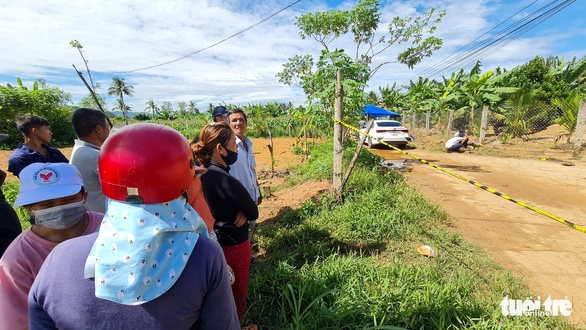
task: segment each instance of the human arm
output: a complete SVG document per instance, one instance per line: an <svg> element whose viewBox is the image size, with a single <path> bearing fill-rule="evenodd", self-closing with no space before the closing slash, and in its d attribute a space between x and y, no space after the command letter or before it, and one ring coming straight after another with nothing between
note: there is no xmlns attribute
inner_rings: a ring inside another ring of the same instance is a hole
<svg viewBox="0 0 586 330"><path fill-rule="evenodd" d="M225 190L228 194L228 198L235 206L239 211L243 213L247 220L254 220L258 219L258 207L254 200L253 201L248 192L244 186L236 179L231 176L228 185Z"/></svg>
<svg viewBox="0 0 586 330"><path fill-rule="evenodd" d="M9 158L8 163L8 172L10 172L17 177L19 177L19 175L22 170L25 167L31 163L30 161L21 157L15 157L13 158Z"/></svg>
<svg viewBox="0 0 586 330"><path fill-rule="evenodd" d="M235 227L240 227L246 223L247 221L247 219L245 215L240 211L238 211L236 218L236 219L234 222L234 224L237 226Z"/></svg>
<svg viewBox="0 0 586 330"><path fill-rule="evenodd" d="M27 299L28 293L33 281L30 274L20 268L11 266L4 263L0 263L0 320L2 320L0 328L5 329L22 329L28 327Z"/></svg>

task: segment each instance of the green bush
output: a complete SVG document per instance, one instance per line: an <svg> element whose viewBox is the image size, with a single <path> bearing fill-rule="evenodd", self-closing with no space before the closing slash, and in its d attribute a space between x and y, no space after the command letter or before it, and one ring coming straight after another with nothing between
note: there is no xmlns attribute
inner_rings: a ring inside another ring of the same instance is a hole
<svg viewBox="0 0 586 330"><path fill-rule="evenodd" d="M139 113L132 117L133 120L144 121L153 119L147 114L143 113Z"/></svg>
<svg viewBox="0 0 586 330"><path fill-rule="evenodd" d="M17 129L15 123L15 118L20 114L32 114L45 118L50 122L53 135L52 142L53 145L71 145L76 137L71 122L71 116L72 108L65 105L70 101L70 96L66 93L58 89L43 85L40 89L36 82L32 90L30 90L23 86L17 88L10 85L4 86L0 86L0 132L5 133L9 135L9 139L0 143L0 148L5 149L14 149L23 138L21 133ZM17 81L21 84L20 80Z"/></svg>
<svg viewBox="0 0 586 330"><path fill-rule="evenodd" d="M19 190L19 180L10 180L12 181L7 181L3 184L2 189L8 203L13 207L17 214L21 223L23 230L30 227L29 219L29 215L26 210L22 207L14 207L14 202L18 196Z"/></svg>

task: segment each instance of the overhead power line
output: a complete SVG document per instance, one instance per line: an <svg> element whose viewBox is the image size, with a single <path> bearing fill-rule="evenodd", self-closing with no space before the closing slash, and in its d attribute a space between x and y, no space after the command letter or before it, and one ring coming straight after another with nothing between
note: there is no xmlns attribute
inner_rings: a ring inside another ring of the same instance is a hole
<svg viewBox="0 0 586 330"><path fill-rule="evenodd" d="M455 57L462 51L463 51L468 47L472 45L481 38L493 31L526 9L534 4L540 0L536 0L531 3L520 10L513 14L503 21L488 31L479 36L475 39L455 51L447 57L441 60L429 68L420 73L420 76L425 76L429 73L448 62Z"/></svg>
<svg viewBox="0 0 586 330"><path fill-rule="evenodd" d="M240 31L235 33L230 36L223 39L211 45L193 52L170 61L146 67L122 72L118 72L121 74L132 73L166 65L172 63L179 61L197 54L211 48L216 46L245 32L252 29L268 20L289 8L300 2L302 0L297 0L269 16L255 23Z"/></svg>
<svg viewBox="0 0 586 330"><path fill-rule="evenodd" d="M550 2L516 22L504 28L490 37L485 38L478 42L481 38L497 28L535 3L536 1L525 7L477 38L416 76L411 78L411 80L415 79L420 76L430 78L436 77L448 71L452 71L455 66L462 68L466 68L474 65L477 61L485 58L502 48L537 26L571 4L576 0L566 0L559 3L551 8L550 7L561 0L555 0Z"/></svg>

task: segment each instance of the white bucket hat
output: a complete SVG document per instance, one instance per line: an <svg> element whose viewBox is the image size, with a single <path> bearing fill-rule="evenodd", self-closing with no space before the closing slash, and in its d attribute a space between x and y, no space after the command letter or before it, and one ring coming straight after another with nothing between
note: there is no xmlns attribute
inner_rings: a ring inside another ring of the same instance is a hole
<svg viewBox="0 0 586 330"><path fill-rule="evenodd" d="M65 163L33 163L24 168L19 175L20 181L20 187L18 196L14 203L15 206L22 206L31 204L42 201L69 196L73 195L79 192L83 184L82 176L75 166Z"/></svg>

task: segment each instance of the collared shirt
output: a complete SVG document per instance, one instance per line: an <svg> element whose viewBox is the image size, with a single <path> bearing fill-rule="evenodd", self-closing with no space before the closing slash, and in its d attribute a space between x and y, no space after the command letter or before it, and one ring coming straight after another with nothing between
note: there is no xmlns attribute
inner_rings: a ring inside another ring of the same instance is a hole
<svg viewBox="0 0 586 330"><path fill-rule="evenodd" d="M251 140L244 136L244 142L237 137L236 138L236 142L238 146L238 157L236 162L230 166L230 174L241 182L246 189L253 200L257 201L260 196L259 188L257 184L257 179L255 171L256 165L255 157L253 153L252 144ZM245 149L243 143L246 143L248 150Z"/></svg>
<svg viewBox="0 0 586 330"><path fill-rule="evenodd" d="M9 164L8 171L18 177L21 171L27 166L33 163L68 163L69 161L60 151L45 144L41 145L47 149L47 157L20 142L19 146L10 154L8 162Z"/></svg>
<svg viewBox="0 0 586 330"><path fill-rule="evenodd" d="M98 167L98 159L100 147L84 141L76 139L72 150L70 164L75 166L79 171L82 176L85 190L88 194L86 202L87 208L90 211L105 213L106 203L106 199L102 191L100 181Z"/></svg>

